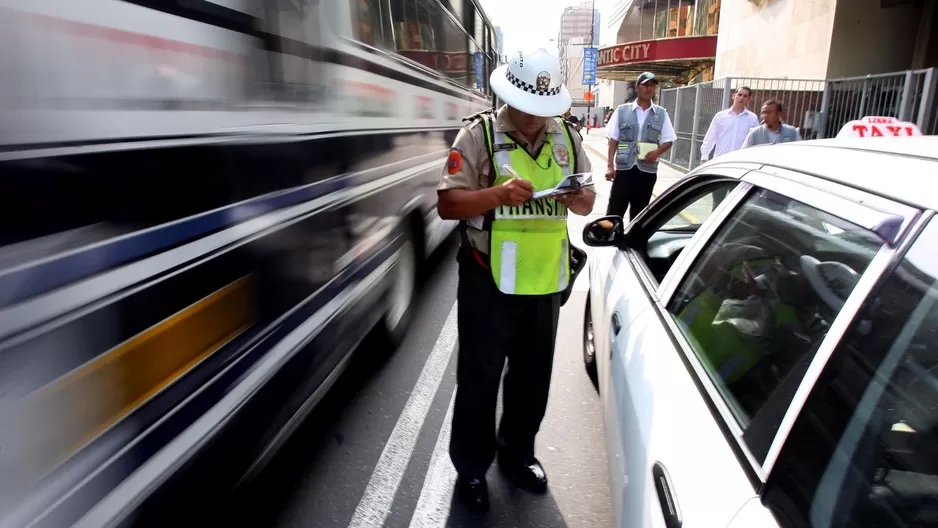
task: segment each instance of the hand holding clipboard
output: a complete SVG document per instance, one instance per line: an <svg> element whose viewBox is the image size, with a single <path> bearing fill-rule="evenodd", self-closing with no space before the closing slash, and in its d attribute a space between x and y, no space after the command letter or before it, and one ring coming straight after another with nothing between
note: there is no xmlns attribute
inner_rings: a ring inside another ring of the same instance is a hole
<svg viewBox="0 0 938 528"><path fill-rule="evenodd" d="M566 177L553 188L538 191L534 193L533 200L556 197L560 195L577 192L580 190L593 187L594 183L591 177L593 173L577 173ZM501 167L515 178L521 178L510 165L506 164Z"/></svg>

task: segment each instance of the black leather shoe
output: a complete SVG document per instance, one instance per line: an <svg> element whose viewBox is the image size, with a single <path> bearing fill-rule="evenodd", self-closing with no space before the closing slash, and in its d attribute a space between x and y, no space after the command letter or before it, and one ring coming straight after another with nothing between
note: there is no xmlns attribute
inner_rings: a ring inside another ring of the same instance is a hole
<svg viewBox="0 0 938 528"><path fill-rule="evenodd" d="M499 467L518 487L536 493L542 493L546 492L548 483L546 472L540 462L534 457L524 460L511 459L500 455L499 460Z"/></svg>
<svg viewBox="0 0 938 528"><path fill-rule="evenodd" d="M490 503L489 502L488 488L485 479L471 478L465 478L461 476L457 478L456 487L457 495L462 502L472 510L481 512L488 511Z"/></svg>

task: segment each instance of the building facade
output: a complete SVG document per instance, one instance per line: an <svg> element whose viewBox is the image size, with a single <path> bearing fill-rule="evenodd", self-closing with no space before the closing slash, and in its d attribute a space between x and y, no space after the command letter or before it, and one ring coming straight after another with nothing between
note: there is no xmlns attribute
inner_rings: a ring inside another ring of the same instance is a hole
<svg viewBox="0 0 938 528"><path fill-rule="evenodd" d="M609 80L622 81L633 81L642 71L653 71L664 84L682 85L692 82L711 79L714 73L718 32L720 21L721 0L623 0L614 4L612 13L614 22L607 30L615 33L615 43L609 43L600 49L598 61L599 67L598 77Z"/></svg>
<svg viewBox="0 0 938 528"><path fill-rule="evenodd" d="M645 70L654 72L667 83L681 85L727 77L794 79L822 79L868 75L938 66L938 37L932 28L938 26L938 9L935 1L902 0L607 0L605 7L610 15L606 33L616 37L605 39L599 53L599 78L609 80L628 80Z"/></svg>
<svg viewBox="0 0 938 528"><path fill-rule="evenodd" d="M579 6L573 6L565 8L561 16L560 29L557 40L561 70L565 83L570 91L572 99L572 106L571 111L578 117L586 115L589 107L595 107L596 103L595 99L589 104L584 98L584 94L588 91L592 91L596 95L597 87L583 85L583 73L584 49L591 46L595 47L599 45L602 32L600 25L601 18L599 9L595 6L596 2L591 0L582 2Z"/></svg>
<svg viewBox="0 0 938 528"><path fill-rule="evenodd" d="M935 5L935 1L895 0L789 0L772 2L724 2L720 13L722 30L718 39L715 76L785 77L795 79L816 79L860 76L936 66Z"/></svg>
<svg viewBox="0 0 938 528"><path fill-rule="evenodd" d="M594 3L591 1L586 1L577 6L573 6L565 8L561 16L560 29L558 40L558 50L562 49L566 42L573 38L586 38L588 42L592 33L594 47L598 45L601 33L600 23L601 19L599 10L594 8Z"/></svg>
<svg viewBox="0 0 938 528"><path fill-rule="evenodd" d="M572 37L566 41L566 45L559 50L561 73L565 84L570 92L572 100L572 112L576 115L585 114L587 107L591 105L585 100L584 95L592 87L582 84L583 77L584 49L589 45L589 36L584 37Z"/></svg>
<svg viewBox="0 0 938 528"><path fill-rule="evenodd" d="M598 8L603 15L604 24L599 44L601 48L613 46L619 43L619 32L623 22L631 7L631 0L600 0L597 4ZM596 89L598 93L596 104L600 115L604 116L607 111L630 99L634 92L633 82L615 80L598 76Z"/></svg>
<svg viewBox="0 0 938 528"><path fill-rule="evenodd" d="M750 109L758 112L763 102L772 98L784 104L784 121L798 128L805 139L833 137L846 122L868 115L893 117L914 122L927 134L938 133L938 36L933 28L938 27L938 0L605 0L609 23L605 30L608 37L599 49L597 77L614 89L600 98L600 106L613 108L629 99L631 84L642 71L653 71L660 80L658 102L670 112L678 138L664 161L689 169L699 164L699 147L714 115L730 105L732 92L743 85L751 88Z"/></svg>

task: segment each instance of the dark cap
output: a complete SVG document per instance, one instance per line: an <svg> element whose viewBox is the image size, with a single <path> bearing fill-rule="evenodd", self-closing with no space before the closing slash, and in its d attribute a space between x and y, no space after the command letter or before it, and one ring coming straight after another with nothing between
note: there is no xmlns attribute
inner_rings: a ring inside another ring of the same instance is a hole
<svg viewBox="0 0 938 528"><path fill-rule="evenodd" d="M636 85L640 85L649 82L653 82L656 84L658 84L656 77L653 73L648 72L644 72L638 76L636 81Z"/></svg>

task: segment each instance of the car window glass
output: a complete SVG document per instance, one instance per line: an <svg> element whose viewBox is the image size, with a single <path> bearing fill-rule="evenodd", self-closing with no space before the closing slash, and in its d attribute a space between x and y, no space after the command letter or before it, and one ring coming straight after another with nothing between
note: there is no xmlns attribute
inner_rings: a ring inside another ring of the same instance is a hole
<svg viewBox="0 0 938 528"><path fill-rule="evenodd" d="M744 431L744 438L756 459L762 461L775 432L810 361L849 294L882 243L873 234L832 215L767 190L756 190L730 215L688 271L667 307ZM837 229L837 235L824 227L825 223Z"/></svg>
<svg viewBox="0 0 938 528"><path fill-rule="evenodd" d="M736 182L716 182L674 199L672 203L665 205L661 214L654 217L649 225L642 227L650 235L645 244L644 260L655 279L660 283L666 274L695 233L720 202L737 184Z"/></svg>
<svg viewBox="0 0 938 528"><path fill-rule="evenodd" d="M794 425L771 475L766 501L779 517L790 519L794 525L821 527L874 526L878 527L931 526L938 524L938 281L938 260L933 249L938 245L938 225L933 221L920 235L898 267L873 291L838 345Z"/></svg>
<svg viewBox="0 0 938 528"><path fill-rule="evenodd" d="M669 217L660 230L668 231L691 230L696 230L716 208L725 197L735 184L731 183L726 183L716 187L710 187L701 195L697 195L689 202L682 206L681 210Z"/></svg>

